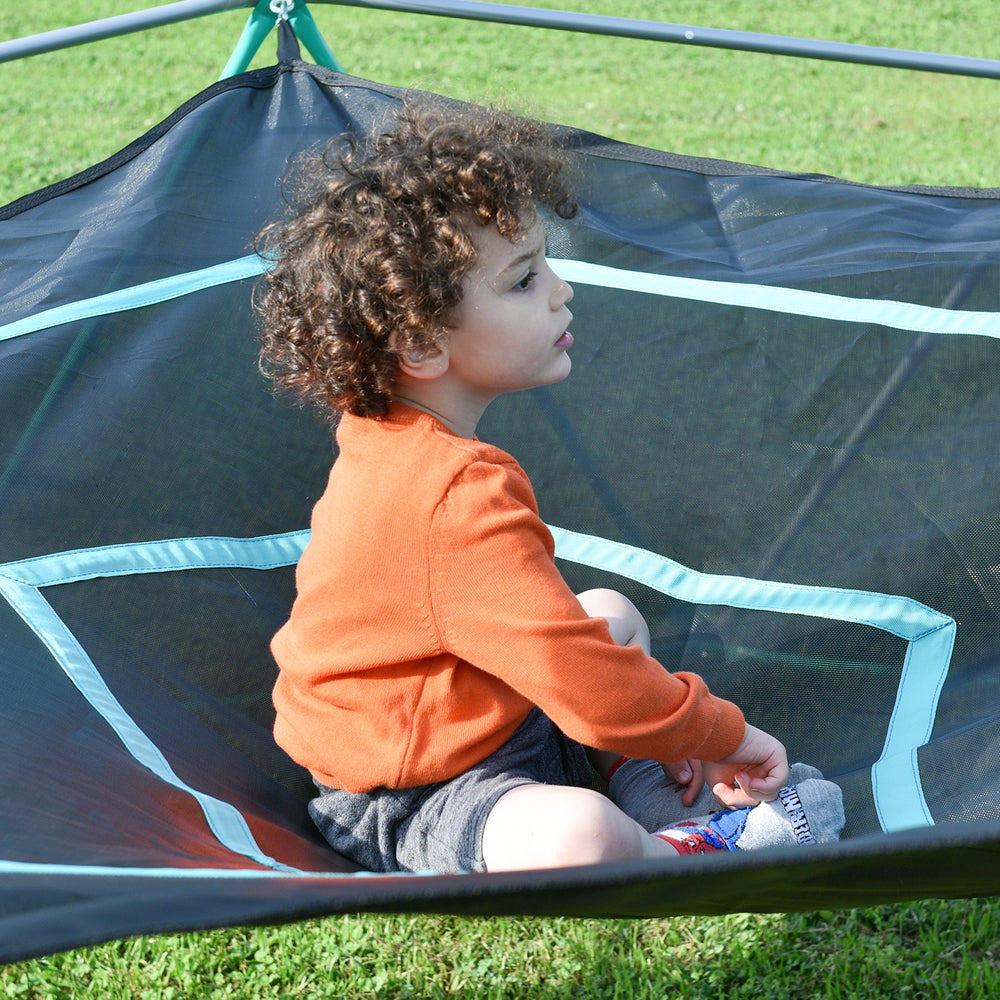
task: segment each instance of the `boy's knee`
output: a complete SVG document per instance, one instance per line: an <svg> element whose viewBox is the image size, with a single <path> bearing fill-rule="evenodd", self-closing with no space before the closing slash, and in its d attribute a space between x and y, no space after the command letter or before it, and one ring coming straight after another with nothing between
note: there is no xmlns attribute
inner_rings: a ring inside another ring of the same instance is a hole
<svg viewBox="0 0 1000 1000"><path fill-rule="evenodd" d="M595 588L579 593L578 598L589 614L602 616L610 614L616 617L624 617L632 613L639 614L633 604L622 594L615 590L607 588Z"/></svg>
<svg viewBox="0 0 1000 1000"><path fill-rule="evenodd" d="M499 801L488 819L483 840L483 855L487 870L563 867L600 864L634 859L642 856L642 830L601 793L590 789L540 786L514 790Z"/></svg>
<svg viewBox="0 0 1000 1000"><path fill-rule="evenodd" d="M562 854L575 859L563 863L582 865L608 863L627 860L640 856L639 841L639 832L633 823L607 798L598 792L589 790L580 790L585 792L573 814L564 819Z"/></svg>
<svg viewBox="0 0 1000 1000"><path fill-rule="evenodd" d="M603 618L607 621L612 637L617 644L625 646L638 643L648 654L650 646L650 636L648 627L642 615L631 601L618 591L605 588L597 588L580 593L577 598L589 616Z"/></svg>

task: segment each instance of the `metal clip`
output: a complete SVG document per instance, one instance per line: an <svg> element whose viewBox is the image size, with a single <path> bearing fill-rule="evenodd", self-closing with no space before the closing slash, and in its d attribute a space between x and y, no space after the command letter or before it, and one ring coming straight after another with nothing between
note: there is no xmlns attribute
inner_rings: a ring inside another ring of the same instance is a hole
<svg viewBox="0 0 1000 1000"><path fill-rule="evenodd" d="M269 5L271 12L275 14L278 22L287 21L290 13L295 7L295 0L271 0Z"/></svg>

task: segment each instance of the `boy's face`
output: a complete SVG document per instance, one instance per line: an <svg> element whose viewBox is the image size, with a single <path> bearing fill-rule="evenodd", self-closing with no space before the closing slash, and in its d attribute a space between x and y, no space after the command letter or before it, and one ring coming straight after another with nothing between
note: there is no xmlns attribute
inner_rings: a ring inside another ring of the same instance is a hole
<svg viewBox="0 0 1000 1000"><path fill-rule="evenodd" d="M463 279L464 297L450 319L447 349L449 376L458 380L465 390L489 400L504 392L555 383L565 378L572 368L568 352L574 340L568 329L572 316L567 306L573 295L572 288L555 275L545 257L545 234L538 219L512 242L503 238L494 226L474 227L470 235L478 251L478 260Z"/></svg>

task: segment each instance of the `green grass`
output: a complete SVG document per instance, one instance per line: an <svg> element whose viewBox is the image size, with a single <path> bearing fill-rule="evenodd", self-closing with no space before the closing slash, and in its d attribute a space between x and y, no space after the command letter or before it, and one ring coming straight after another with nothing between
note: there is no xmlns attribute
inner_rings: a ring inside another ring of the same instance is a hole
<svg viewBox="0 0 1000 1000"><path fill-rule="evenodd" d="M693 1000L736 998L949 998L994 997L1000 989L1000 930L996 908L978 903L941 903L934 907L881 907L869 910L792 916L735 914L711 919L655 921L533 919L476 920L447 917L350 917L278 928L139 939L8 967L0 972L0 997L97 998L101 1000L248 1000L261 997L358 998L449 997L620 1000L648 997L677 997Z"/></svg>
<svg viewBox="0 0 1000 1000"><path fill-rule="evenodd" d="M1000 929L996 907L981 901L914 907L882 907L861 911L784 916L736 914L712 919L650 921L376 916L343 918L278 928L137 939L0 969L0 997L91 998L95 1000L250 1000L254 998L475 998L613 1000L666 996L695 1000L790 998L940 998L944 1000L995 997L1000 989Z"/></svg>
<svg viewBox="0 0 1000 1000"><path fill-rule="evenodd" d="M789 170L826 173L868 183L1000 186L995 144L1000 124L1000 81L835 63L317 4L311 10L346 72L382 82L428 89L470 99L501 98L541 116L626 140L686 154L730 159ZM0 118L0 203L74 172L122 147L218 77L248 16L239 10L0 65L5 106ZM789 0L690 0L672 15L691 24L975 56L1000 54L1000 23L991 0L892 0L886 3L852 0L826 4ZM152 0L38 0L21 3L0 4L0 38L16 37L153 5ZM667 16L661 0L537 0L538 5L652 19ZM254 66L274 62L274 44L269 39Z"/></svg>
<svg viewBox="0 0 1000 1000"><path fill-rule="evenodd" d="M1000 994L1000 907L992 899L876 907L848 912L642 921L355 916L267 929L243 929L119 942L0 968L0 998L533 997L989 998ZM318 5L313 14L345 69L362 77L479 100L498 98L547 118L658 148L884 184L1000 186L995 146L1000 116L1000 82L702 49ZM74 172L126 145L219 75L247 17L243 10L0 66L4 107L0 115L0 204ZM1000 23L993 0L841 0L832 4L787 0L692 0L668 14L662 0L535 0L536 5L649 18L682 16L692 24L981 56L1000 54ZM0 38L15 37L152 5L154 0L37 0L0 4ZM271 40L254 66L274 61Z"/></svg>

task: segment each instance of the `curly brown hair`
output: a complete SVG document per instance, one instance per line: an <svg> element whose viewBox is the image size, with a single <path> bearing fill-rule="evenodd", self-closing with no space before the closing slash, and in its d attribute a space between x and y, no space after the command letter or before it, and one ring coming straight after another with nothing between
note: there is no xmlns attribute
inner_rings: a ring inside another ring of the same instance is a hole
<svg viewBox="0 0 1000 1000"><path fill-rule="evenodd" d="M288 216L258 233L256 249L270 264L255 293L255 308L261 321L261 368L276 384L333 411L374 417L386 413L399 368L398 355L405 351L434 352L446 342L448 315L462 299L462 279L478 257L468 229L494 224L503 237L513 239L535 220L537 207L546 206L564 218L572 218L577 208L570 199L565 158L546 125L498 110L406 101L392 128L366 140L346 133L300 164Z"/></svg>

